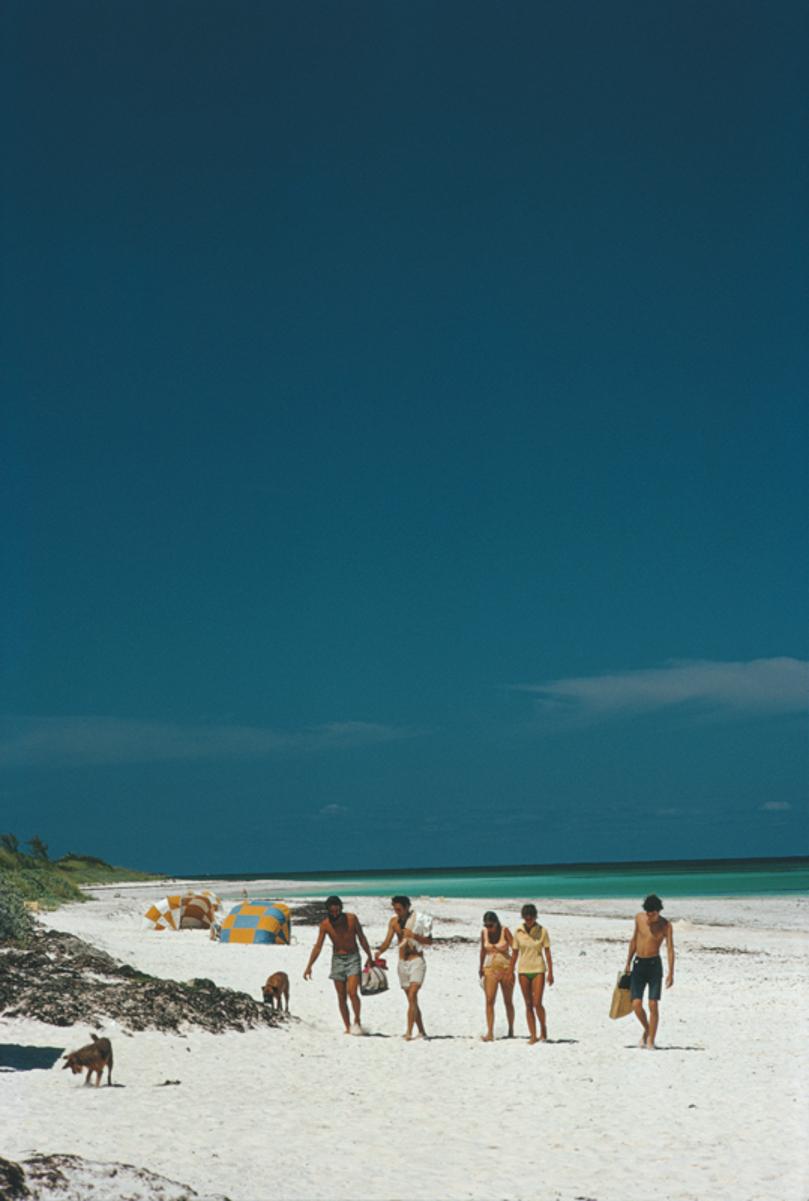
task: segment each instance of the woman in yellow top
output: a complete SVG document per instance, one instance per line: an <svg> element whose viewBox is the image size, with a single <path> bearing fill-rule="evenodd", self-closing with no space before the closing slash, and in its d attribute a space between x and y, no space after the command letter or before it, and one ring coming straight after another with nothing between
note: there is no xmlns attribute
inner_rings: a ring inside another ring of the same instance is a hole
<svg viewBox="0 0 809 1201"><path fill-rule="evenodd" d="M502 925L496 913L488 910L483 916L483 929L481 934L479 974L485 991L486 1003L487 1034L481 1037L483 1041L494 1041L494 1006L499 985L505 1004L508 1023L508 1037L512 1038L514 1033L514 1007L512 998L515 980L511 956L513 941L510 930Z"/></svg>
<svg viewBox="0 0 809 1201"><path fill-rule="evenodd" d="M522 907L521 914L524 923L515 930L513 937L512 964L516 963L519 982L526 1007L526 1017L529 1030L529 1046L537 1043L536 1020L538 1016L540 1027L540 1041L547 1041L546 1015L542 1000L546 979L550 987L554 982L552 958L548 933L537 921L537 908L528 902Z"/></svg>

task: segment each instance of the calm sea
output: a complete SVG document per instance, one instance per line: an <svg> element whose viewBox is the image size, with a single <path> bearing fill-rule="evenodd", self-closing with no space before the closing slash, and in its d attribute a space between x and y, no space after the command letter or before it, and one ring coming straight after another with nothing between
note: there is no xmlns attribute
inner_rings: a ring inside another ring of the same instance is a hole
<svg viewBox="0 0 809 1201"><path fill-rule="evenodd" d="M292 874L273 872L217 875L206 878L221 880L271 880L283 883L285 893L326 897L329 893L390 896L395 893L420 896L515 898L532 897L586 898L641 897L652 891L664 896L724 896L809 894L809 856L784 859L671 861L641 863L562 865L396 870L387 871Z"/></svg>

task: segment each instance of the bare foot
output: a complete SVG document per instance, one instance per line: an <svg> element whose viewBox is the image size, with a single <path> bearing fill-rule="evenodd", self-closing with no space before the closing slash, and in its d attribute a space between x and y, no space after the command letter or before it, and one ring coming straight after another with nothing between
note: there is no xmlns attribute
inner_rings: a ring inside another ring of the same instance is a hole
<svg viewBox="0 0 809 1201"><path fill-rule="evenodd" d="M528 1042L529 1045L533 1045L537 1043L539 1041L536 1036L530 1036Z"/></svg>
<svg viewBox="0 0 809 1201"><path fill-rule="evenodd" d="M493 1042L494 1040L493 1035L487 1033L486 1035L481 1036L481 1041L486 1042Z"/></svg>
<svg viewBox="0 0 809 1201"><path fill-rule="evenodd" d="M509 1028L506 1038L512 1038L514 1037L514 1033L513 1028Z"/></svg>
<svg viewBox="0 0 809 1201"><path fill-rule="evenodd" d="M640 1041L639 1045L642 1049L646 1049L648 1035L644 1032Z"/></svg>

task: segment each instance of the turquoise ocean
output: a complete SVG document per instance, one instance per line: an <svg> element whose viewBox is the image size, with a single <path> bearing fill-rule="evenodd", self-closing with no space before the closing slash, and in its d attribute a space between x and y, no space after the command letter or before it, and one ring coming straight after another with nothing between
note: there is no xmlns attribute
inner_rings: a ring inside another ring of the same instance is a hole
<svg viewBox="0 0 809 1201"><path fill-rule="evenodd" d="M664 898L682 896L744 896L809 894L809 856L777 859L707 860L596 864L528 865L489 867L299 873L281 873L276 871L208 876L213 881L276 880L287 895L325 896L331 893L350 895L389 896L400 892L411 896L517 898L638 898L654 891Z"/></svg>

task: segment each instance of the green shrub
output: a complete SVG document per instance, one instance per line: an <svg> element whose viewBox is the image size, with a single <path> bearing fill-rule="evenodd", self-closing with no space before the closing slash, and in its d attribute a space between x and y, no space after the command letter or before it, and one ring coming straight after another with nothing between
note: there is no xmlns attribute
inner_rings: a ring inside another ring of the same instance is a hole
<svg viewBox="0 0 809 1201"><path fill-rule="evenodd" d="M0 877L0 943L7 943L12 942L25 943L32 933L34 924L30 913L26 910L21 892L4 875Z"/></svg>
<svg viewBox="0 0 809 1201"><path fill-rule="evenodd" d="M64 869L71 869L75 863L97 867L109 870L115 870L107 862L97 857L72 852L68 852L57 861L58 865Z"/></svg>
<svg viewBox="0 0 809 1201"><path fill-rule="evenodd" d="M86 899L80 889L67 874L48 864L41 866L25 866L12 873L0 872L0 888L8 881L22 896L25 901L36 901L44 908L54 908L68 901L82 901Z"/></svg>

